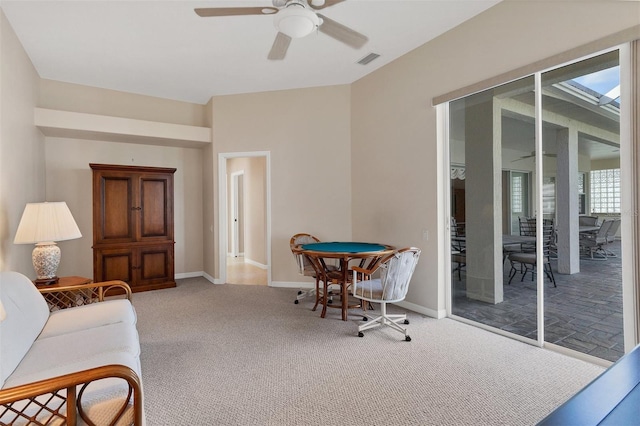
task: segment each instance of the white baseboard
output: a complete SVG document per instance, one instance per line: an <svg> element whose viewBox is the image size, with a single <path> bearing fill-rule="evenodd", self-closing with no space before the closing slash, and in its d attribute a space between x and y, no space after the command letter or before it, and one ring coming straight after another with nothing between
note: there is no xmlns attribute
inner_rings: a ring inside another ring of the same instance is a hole
<svg viewBox="0 0 640 426"><path fill-rule="evenodd" d="M252 265L265 270L268 269L268 266L257 262L247 258L245 258L244 262Z"/></svg>
<svg viewBox="0 0 640 426"><path fill-rule="evenodd" d="M213 284L225 284L219 279L217 279L208 274L203 271L199 271L195 272L181 273L175 274L175 279L182 279L199 277L203 277Z"/></svg>
<svg viewBox="0 0 640 426"><path fill-rule="evenodd" d="M441 319L446 317L446 310L433 310L405 301L395 303L395 305L437 319ZM313 289L316 285L312 282L296 282L276 281L272 281L270 287L283 288L306 289ZM202 271L194 272L176 274L174 278L179 279L199 277L203 277L213 284L225 284L219 279L217 279Z"/></svg>
<svg viewBox="0 0 640 426"><path fill-rule="evenodd" d="M197 271L195 272L179 273L175 274L175 279L182 279L200 277L204 276L204 272L202 271Z"/></svg>
<svg viewBox="0 0 640 426"><path fill-rule="evenodd" d="M311 282L290 282L276 281L272 281L270 286L272 287L287 288L306 288L310 289L315 288L315 284Z"/></svg>
<svg viewBox="0 0 640 426"><path fill-rule="evenodd" d="M203 273L203 277L207 279L211 283L219 285L220 284L225 284L219 278L215 278L210 275L206 273Z"/></svg>
<svg viewBox="0 0 640 426"><path fill-rule="evenodd" d="M393 303L396 305L409 310L437 319L441 319L446 317L446 310L434 310L418 305L405 301L401 301L403 302Z"/></svg>

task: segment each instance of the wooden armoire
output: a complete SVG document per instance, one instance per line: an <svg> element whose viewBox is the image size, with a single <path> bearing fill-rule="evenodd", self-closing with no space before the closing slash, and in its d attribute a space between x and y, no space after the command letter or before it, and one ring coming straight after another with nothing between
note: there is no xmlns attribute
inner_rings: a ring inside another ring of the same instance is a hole
<svg viewBox="0 0 640 426"><path fill-rule="evenodd" d="M143 167L99 164L90 164L93 174L93 259L94 281L122 280L128 283L134 292L171 287L176 287L174 271L173 178L176 168Z"/></svg>

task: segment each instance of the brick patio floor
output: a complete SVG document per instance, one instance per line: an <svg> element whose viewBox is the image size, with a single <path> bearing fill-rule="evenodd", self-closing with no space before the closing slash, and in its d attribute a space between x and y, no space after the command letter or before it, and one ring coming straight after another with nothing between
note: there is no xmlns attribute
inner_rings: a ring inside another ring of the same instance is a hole
<svg viewBox="0 0 640 426"><path fill-rule="evenodd" d="M622 303L622 267L620 253L620 241L607 247L619 257L609 257L606 261L600 261L580 258L580 273L569 275L558 274L556 260L551 261L557 287L555 288L545 276L545 341L614 362L624 354ZM510 267L507 259L504 270L504 301L496 305L466 298L466 285L464 268L459 281L457 273L452 274L454 290L453 314L523 336L537 339L536 310L536 286L529 273L522 283L518 273L510 285L506 284Z"/></svg>

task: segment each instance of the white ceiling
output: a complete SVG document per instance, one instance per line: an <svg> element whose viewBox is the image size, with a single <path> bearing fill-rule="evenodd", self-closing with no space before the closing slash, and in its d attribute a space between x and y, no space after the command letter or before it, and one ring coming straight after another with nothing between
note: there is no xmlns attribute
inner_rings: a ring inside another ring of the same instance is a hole
<svg viewBox="0 0 640 426"><path fill-rule="evenodd" d="M204 104L211 96L352 83L366 75L498 3L500 0L348 0L323 10L322 14L369 37L368 43L357 51L321 33L314 33L302 39L294 39L284 61L268 61L267 56L276 34L273 24L273 15L201 18L192 10L197 7L212 7L271 6L271 0L218 0L202 1L180 0L166 1L150 0L134 1L114 0L108 1L0 0L0 5L38 72L42 78ZM355 63L372 51L382 56L366 66Z"/></svg>

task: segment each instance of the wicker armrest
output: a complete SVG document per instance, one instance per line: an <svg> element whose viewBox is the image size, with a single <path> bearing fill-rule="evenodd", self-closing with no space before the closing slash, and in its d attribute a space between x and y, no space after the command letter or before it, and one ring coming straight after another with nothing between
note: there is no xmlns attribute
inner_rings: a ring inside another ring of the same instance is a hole
<svg viewBox="0 0 640 426"><path fill-rule="evenodd" d="M109 281L95 283L89 283L80 285L62 286L57 286L50 288L39 288L40 293L45 297L52 311L57 309L61 309L84 305L104 301L104 298L109 295L124 294L127 300L131 300L132 290L126 282L117 280Z"/></svg>
<svg viewBox="0 0 640 426"><path fill-rule="evenodd" d="M365 275L370 275L375 271L373 270L368 270L357 266L353 266L352 265L351 270Z"/></svg>
<svg viewBox="0 0 640 426"><path fill-rule="evenodd" d="M142 425L143 413L141 382L137 374L131 369L123 365L108 365L99 367L10 388L0 390L0 418L7 416L11 418L10 425L16 422L20 423L32 418L28 411L36 410L46 414L50 419L47 423L57 420L62 420L67 425L75 425L77 421L76 410L64 407L76 406L81 418L89 425L94 425L82 408L82 398L85 388L93 381L108 378L120 378L127 381L129 389L127 398L111 424L115 423L124 413L133 395L134 425Z"/></svg>

